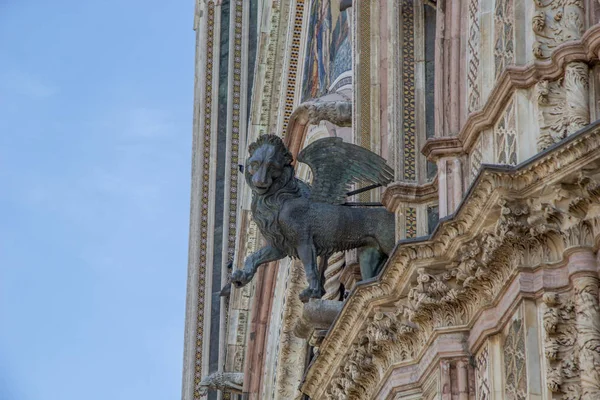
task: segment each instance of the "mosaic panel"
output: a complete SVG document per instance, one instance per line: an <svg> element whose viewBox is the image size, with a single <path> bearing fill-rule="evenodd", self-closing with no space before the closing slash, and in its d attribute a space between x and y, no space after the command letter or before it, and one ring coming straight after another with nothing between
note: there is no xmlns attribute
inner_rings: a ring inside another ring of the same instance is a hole
<svg viewBox="0 0 600 400"><path fill-rule="evenodd" d="M416 181L416 168L415 133L416 129L415 118L415 91L414 68L414 13L412 0L403 0L402 5L402 25L403 29L402 44L402 64L403 86L403 130L404 138L403 142L404 146L404 179L408 181Z"/></svg>
<svg viewBox="0 0 600 400"><path fill-rule="evenodd" d="M242 59L242 35L243 13L243 1L235 1L232 19L234 22L233 80L232 81L233 107L231 118L232 131L231 146L230 177L230 199L228 216L229 220L228 251L227 249L228 261L232 261L235 248L238 190L238 172L239 154L241 95Z"/></svg>
<svg viewBox="0 0 600 400"><path fill-rule="evenodd" d="M203 329L204 321L205 283L205 275L207 263L208 227L208 209L210 158L210 151L212 123L211 117L212 113L213 71L214 62L213 58L215 5L214 1L209 1L207 5L206 52L204 100L204 110L203 151L202 155L203 159L203 170L201 194L201 212L200 235L201 239L200 248L200 255L198 277L198 308L196 342L195 369L194 378L195 386L197 389L202 377L202 348L204 333ZM199 390L194 389L194 399L202 399Z"/></svg>
<svg viewBox="0 0 600 400"><path fill-rule="evenodd" d="M288 65L288 72L286 88L286 98L284 108L284 117L282 135L284 136L286 132L290 117L293 112L296 92L296 86L298 75L298 67L300 51L302 31L303 20L305 5L305 0L297 0L295 5L294 24L292 34L292 39L290 51L290 57Z"/></svg>
<svg viewBox="0 0 600 400"><path fill-rule="evenodd" d="M480 55L480 9L479 0L470 0L468 6L468 20L469 28L468 32L467 51L468 68L467 73L467 90L468 112L470 113L479 109L480 105L480 79L479 75Z"/></svg>
<svg viewBox="0 0 600 400"><path fill-rule="evenodd" d="M503 346L505 382L505 399L510 400L525 400L527 397L527 385L525 359L525 340L523 322L521 319L517 319L512 322L510 327Z"/></svg>
<svg viewBox="0 0 600 400"><path fill-rule="evenodd" d="M359 143L363 148L371 149L371 100L370 83L371 75L370 62L365 62L357 66L358 72L358 91L360 99L357 115L361 115L361 118L357 118L359 138ZM371 51L370 36L371 28L370 24L371 14L371 4L367 1L360 1L357 18L358 33L356 34L362 59L367 60L371 60ZM370 201L370 192L363 192L358 195L359 201L364 202Z"/></svg>
<svg viewBox="0 0 600 400"><path fill-rule="evenodd" d="M517 152L516 123L514 102L511 101L494 129L494 133L497 159L497 163L501 164L516 165L517 163Z"/></svg>
<svg viewBox="0 0 600 400"><path fill-rule="evenodd" d="M307 32L307 42L302 89L302 101L317 98L327 93L328 89L338 76L352 68L352 48L350 36L350 26L347 11L340 12L338 3L325 0L312 0L311 5L310 19Z"/></svg>
<svg viewBox="0 0 600 400"><path fill-rule="evenodd" d="M498 0L495 5L494 16L494 53L495 75L497 79L507 66L514 64L514 30L513 26L514 20L514 11L513 0Z"/></svg>
<svg viewBox="0 0 600 400"><path fill-rule="evenodd" d="M405 222L406 232L406 238L417 238L417 213L416 208L408 207L410 208L406 208Z"/></svg>

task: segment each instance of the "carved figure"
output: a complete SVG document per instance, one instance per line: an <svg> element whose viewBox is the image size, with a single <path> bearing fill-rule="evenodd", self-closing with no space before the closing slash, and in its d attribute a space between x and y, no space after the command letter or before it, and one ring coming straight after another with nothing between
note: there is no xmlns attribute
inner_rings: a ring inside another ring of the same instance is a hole
<svg viewBox="0 0 600 400"><path fill-rule="evenodd" d="M365 256L361 257L361 268L364 280L375 276L387 259L395 244L394 215L383 208L343 206L352 183L376 183L386 185L393 180L393 172L381 157L361 147L343 142L341 138L328 138L317 140L305 148L298 156L298 161L309 165L313 173L312 186L294 177L293 157L277 135L264 135L249 146L249 155L245 167L245 178L253 193L252 206L253 218L267 242L266 246L246 258L244 268L233 272L232 283L240 288L250 282L260 265L289 256L300 259L304 266L309 286L299 296L304 303L310 298L320 298L324 295L323 275L328 259L334 252L360 248ZM316 260L321 256L320 271Z"/></svg>
<svg viewBox="0 0 600 400"><path fill-rule="evenodd" d="M237 393L241 395L243 386L243 373L239 372L216 372L205 377L197 386L201 396L207 395L209 389L214 390L219 390L224 392Z"/></svg>

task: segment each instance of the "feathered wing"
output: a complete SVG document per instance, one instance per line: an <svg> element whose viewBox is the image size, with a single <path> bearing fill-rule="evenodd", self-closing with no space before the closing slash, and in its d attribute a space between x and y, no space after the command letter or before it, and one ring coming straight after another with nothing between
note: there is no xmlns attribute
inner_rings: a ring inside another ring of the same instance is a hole
<svg viewBox="0 0 600 400"><path fill-rule="evenodd" d="M308 165L312 169L313 178L311 192L311 201L335 204L343 204L346 200L347 194L354 183L367 184L379 184L386 185L393 181L394 175L392 168L387 165L385 159L366 149L356 145L344 142L340 137L330 137L315 141L302 150L298 156L297 160Z"/></svg>

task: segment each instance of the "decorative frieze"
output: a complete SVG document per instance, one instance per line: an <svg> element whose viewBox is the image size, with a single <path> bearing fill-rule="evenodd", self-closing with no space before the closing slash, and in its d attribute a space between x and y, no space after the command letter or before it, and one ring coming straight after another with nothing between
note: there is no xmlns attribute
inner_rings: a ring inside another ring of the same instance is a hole
<svg viewBox="0 0 600 400"><path fill-rule="evenodd" d="M585 23L584 0L537 0L533 2L535 6L535 11L531 23L536 39L533 45L533 53L536 58L541 59L548 59L552 54L555 48L559 45L563 43L581 38L585 28Z"/></svg>
<svg viewBox="0 0 600 400"><path fill-rule="evenodd" d="M414 6L412 0L402 0L402 65L403 87L402 101L403 123L403 145L404 151L403 155L404 161L403 176L403 180L408 181L416 181L416 141L415 137L416 133L415 110L415 78L414 45Z"/></svg>
<svg viewBox="0 0 600 400"><path fill-rule="evenodd" d="M209 202L210 164L211 160L210 155L211 144L213 103L213 79L214 59L213 52L215 28L214 24L215 16L215 1L208 1L206 8L207 13L206 32L206 57L204 83L204 110L200 111L204 114L202 156L203 163L202 170L202 183L200 204L201 212L200 235L201 240L200 247L200 259L198 271L198 294L196 340L194 384L194 400L202 399L200 387L202 375L204 328L204 313L207 259L208 233L209 218L208 214Z"/></svg>
<svg viewBox="0 0 600 400"><path fill-rule="evenodd" d="M406 213L405 218L405 228L406 238L413 238L417 237L417 212L416 208L411 207L407 207L405 213Z"/></svg>
<svg viewBox="0 0 600 400"><path fill-rule="evenodd" d="M290 118L293 112L296 99L297 84L301 79L299 67L300 51L301 47L302 29L304 18L305 4L305 0L296 0L295 4L293 28L291 34L291 44L289 52L288 69L287 74L285 100L282 129L281 132L285 135Z"/></svg>

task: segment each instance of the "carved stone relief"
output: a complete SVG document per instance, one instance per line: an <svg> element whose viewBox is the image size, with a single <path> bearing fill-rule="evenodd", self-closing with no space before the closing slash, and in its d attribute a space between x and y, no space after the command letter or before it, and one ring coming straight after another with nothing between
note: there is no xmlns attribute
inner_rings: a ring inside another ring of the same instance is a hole
<svg viewBox="0 0 600 400"><path fill-rule="evenodd" d="M401 244L376 284L358 287L346 301L345 306L320 349L321 353L309 370L302 391L316 398L340 399L347 398L370 398L390 367L399 363L411 365L426 356L425 346L452 326L463 330L482 311L494 307L499 296L518 284L534 284L526 278L522 281L512 279L520 273L536 274L564 267L565 252L570 249L593 246L600 232L598 169L600 140L599 128L591 128L559 149L554 149L517 171L502 172L491 168L484 169L479 180L453 219L441 222L432 239ZM597 388L596 367L600 368L594 354L600 355L600 346L594 351L596 340L600 340L600 329L586 321L600 321L597 278L594 284L581 282L580 297L591 300L579 302L581 313L576 325L590 338L584 341L591 348L586 359L590 372L584 377L592 394ZM528 381L523 374L525 362L523 320L512 321L500 356L507 360L505 372L511 378L505 389L511 398L521 398ZM564 375L571 367L551 361L548 375L551 379L559 370L559 380L548 379L548 385L562 396L571 385ZM491 383L485 379L487 353L484 345L476 356L478 396L489 393ZM544 319L545 332L551 332L544 340L546 357L557 357L551 352L554 341L561 340L561 327L553 331ZM550 178L565 171L562 166L580 162L581 173L572 171L559 178ZM555 358L581 364L585 356ZM569 307L559 313L561 319L573 318ZM396 312L382 311L378 307L388 307ZM535 285L547 283L536 278ZM518 193L528 193L523 200Z"/></svg>
<svg viewBox="0 0 600 400"><path fill-rule="evenodd" d="M480 108L480 96L481 92L480 83L480 73L479 69L480 63L480 11L479 0L470 0L468 6L468 24L467 59L468 70L467 71L467 88L468 112L470 113Z"/></svg>
<svg viewBox="0 0 600 400"><path fill-rule="evenodd" d="M306 284L306 279L303 267L299 262L295 261L290 264L290 272L285 297L284 311L281 329L278 360L277 360L275 380L276 380L274 399L281 400L292 399L297 392L297 386L300 381L303 371L299 366L303 365L306 349L306 344L305 340L298 338L294 333L294 329L297 321L301 318L303 310L303 304L299 299L299 294Z"/></svg>
<svg viewBox="0 0 600 400"><path fill-rule="evenodd" d="M514 9L513 0L498 0L495 2L494 19L494 55L495 77L497 79L507 66L514 64L515 55L514 54Z"/></svg>
<svg viewBox="0 0 600 400"><path fill-rule="evenodd" d="M478 139L470 155L470 181L473 181L477 175L481 166L483 158L482 147L482 133Z"/></svg>
<svg viewBox="0 0 600 400"><path fill-rule="evenodd" d="M599 281L597 277L593 276L575 277L573 281L575 297L575 305L577 336L577 345L579 352L579 367L581 383L581 400L596 399L600 398L600 322L599 291Z"/></svg>
<svg viewBox="0 0 600 400"><path fill-rule="evenodd" d="M499 164L517 165L517 143L516 122L514 101L511 100L507 106L505 112L494 128L494 132L496 152L496 159Z"/></svg>
<svg viewBox="0 0 600 400"><path fill-rule="evenodd" d="M584 0L534 0L535 10L532 20L532 28L536 37L533 47L533 53L536 58L541 59L545 59L549 58L556 47L561 44L568 41L579 39L584 31Z"/></svg>
<svg viewBox="0 0 600 400"><path fill-rule="evenodd" d="M504 367L505 391L505 398L509 400L525 400L527 397L527 379L525 367L525 342L524 323L522 319L515 319L512 323L506 336L503 347Z"/></svg>
<svg viewBox="0 0 600 400"><path fill-rule="evenodd" d="M343 252L338 252L330 257L325 273L325 282L324 284L325 294L322 299L329 300L338 300L340 296L341 283L340 278L345 265L345 256Z"/></svg>
<svg viewBox="0 0 600 400"><path fill-rule="evenodd" d="M546 380L548 389L552 392L552 398L558 399L565 398L580 399L580 389L578 369L579 349L576 342L577 338L577 330L575 324L575 307L571 294L560 295L556 293L547 293L542 297L546 307L543 316L543 323L545 334L544 349L547 365Z"/></svg>
<svg viewBox="0 0 600 400"><path fill-rule="evenodd" d="M590 123L588 94L589 86L588 66L584 63L578 62L567 65L564 78L550 82L546 80L540 81L536 86L536 92L538 107L538 118L540 129L540 134L538 138L538 150L541 151L561 140L569 134L573 133Z"/></svg>
<svg viewBox="0 0 600 400"><path fill-rule="evenodd" d="M485 343L477 356L475 361L476 365L476 395L478 400L490 400L490 379L489 375L490 371L489 364L489 347L488 343Z"/></svg>

